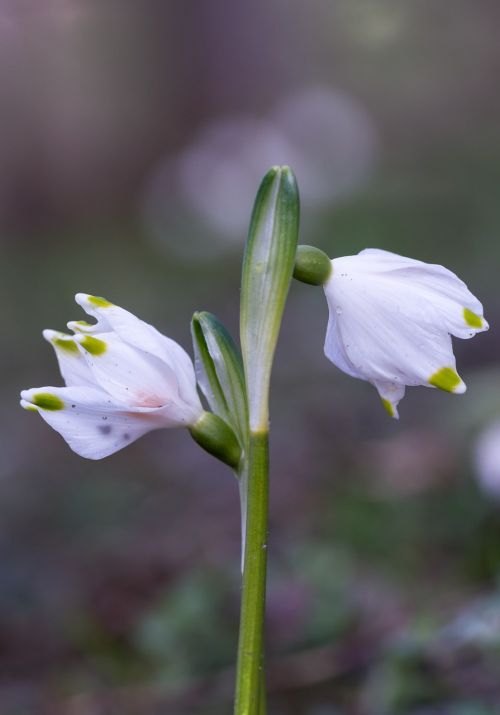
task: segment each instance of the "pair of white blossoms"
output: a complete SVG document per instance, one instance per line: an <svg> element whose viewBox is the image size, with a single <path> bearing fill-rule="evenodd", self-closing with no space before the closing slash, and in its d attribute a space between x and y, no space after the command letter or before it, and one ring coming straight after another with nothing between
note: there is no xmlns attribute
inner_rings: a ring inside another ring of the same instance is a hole
<svg viewBox="0 0 500 715"><path fill-rule="evenodd" d="M466 339L488 329L481 304L455 274L440 265L432 265L377 249L366 249L357 255L333 259L331 273L323 286L330 311L325 343L325 355L338 367L349 375L368 381L376 387L386 409L392 417L398 418L397 405L404 395L406 386L425 385L461 394L467 389L457 370L450 335ZM96 322L74 321L67 324L75 335L46 330L42 334L54 347L66 387L42 387L21 391L21 404L25 409L37 411L66 441L75 452L86 458L98 459L112 454L151 430L167 427L192 427L205 413L198 394L194 364L182 347L127 311L102 298L79 293L75 299Z"/></svg>

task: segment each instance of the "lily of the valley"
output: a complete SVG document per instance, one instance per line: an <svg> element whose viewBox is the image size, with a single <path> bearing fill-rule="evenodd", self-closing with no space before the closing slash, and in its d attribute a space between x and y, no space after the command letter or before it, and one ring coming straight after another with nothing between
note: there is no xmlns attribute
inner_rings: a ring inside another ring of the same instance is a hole
<svg viewBox="0 0 500 715"><path fill-rule="evenodd" d="M80 293L75 298L88 314L97 320L95 324L79 321L67 323L74 335L48 330L43 331L44 337L55 349L65 387L44 387L22 390L20 403L25 409L37 411L49 425L61 434L71 448L82 457L98 459L114 453L150 431L165 427L194 427L208 415L203 409L197 392L195 373L191 359L181 346L129 312L102 298Z"/></svg>
<svg viewBox="0 0 500 715"><path fill-rule="evenodd" d="M324 285L329 311L329 319L325 343L325 355L338 367L349 375L368 381L376 387L384 405L391 416L398 418L397 406L405 393L405 386L423 385L461 394L467 388L457 372L451 336L467 339L489 328L483 316L483 306L455 274L440 265L429 264L379 249L365 249L356 255L333 259Z"/></svg>

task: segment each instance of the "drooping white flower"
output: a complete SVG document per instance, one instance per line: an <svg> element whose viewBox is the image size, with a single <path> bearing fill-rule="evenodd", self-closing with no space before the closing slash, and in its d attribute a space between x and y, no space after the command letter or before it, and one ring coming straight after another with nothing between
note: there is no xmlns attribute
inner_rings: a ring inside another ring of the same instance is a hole
<svg viewBox="0 0 500 715"><path fill-rule="evenodd" d="M94 325L81 320L68 323L68 327L74 331L74 335L48 330L43 331L44 338L54 347L66 387L43 387L21 391L21 404L25 409L38 411L45 421L61 434L71 448L81 456L92 459L99 459L114 453L151 430L167 427L192 427L204 413L198 394L193 364L187 353L175 342L129 312L99 297L78 293L75 300L97 321Z"/></svg>
<svg viewBox="0 0 500 715"><path fill-rule="evenodd" d="M357 255L333 259L331 272L324 286L329 309L329 319L325 343L325 355L338 367L349 375L371 382L378 391L384 406L392 417L398 418L397 406L405 393L405 386L421 385L439 388L453 393L463 393L467 387L457 373L450 335L467 339L489 328L483 316L483 306L455 274L440 265L429 264L378 249L365 249Z"/></svg>

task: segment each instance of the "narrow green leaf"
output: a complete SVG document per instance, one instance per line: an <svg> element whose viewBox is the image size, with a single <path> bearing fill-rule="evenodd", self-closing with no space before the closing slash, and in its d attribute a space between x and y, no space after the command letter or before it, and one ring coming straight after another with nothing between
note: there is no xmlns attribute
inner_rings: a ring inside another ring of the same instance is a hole
<svg viewBox="0 0 500 715"><path fill-rule="evenodd" d="M226 421L234 430L242 448L245 449L247 441L248 419L243 366L241 356L232 338L221 322L210 312L196 312L191 322L195 359L195 366L199 384L213 412Z"/></svg>
<svg viewBox="0 0 500 715"><path fill-rule="evenodd" d="M293 272L298 237L299 217L299 200L297 184L292 171L287 167L274 167L265 176L258 191L253 210L243 265L241 305L241 341L249 404L250 427L252 431L266 430L268 426L268 392L273 359L285 304Z"/></svg>

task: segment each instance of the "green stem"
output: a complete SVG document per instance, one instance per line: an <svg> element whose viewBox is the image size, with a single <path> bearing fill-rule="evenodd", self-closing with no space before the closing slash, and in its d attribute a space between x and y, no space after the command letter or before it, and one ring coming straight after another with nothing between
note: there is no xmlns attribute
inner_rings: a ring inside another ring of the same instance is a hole
<svg viewBox="0 0 500 715"><path fill-rule="evenodd" d="M269 471L268 450L268 431L251 433L249 442L246 517L246 535L242 590L237 672L236 681L235 715L265 715L265 689L263 673L263 652L265 605L267 550Z"/></svg>

